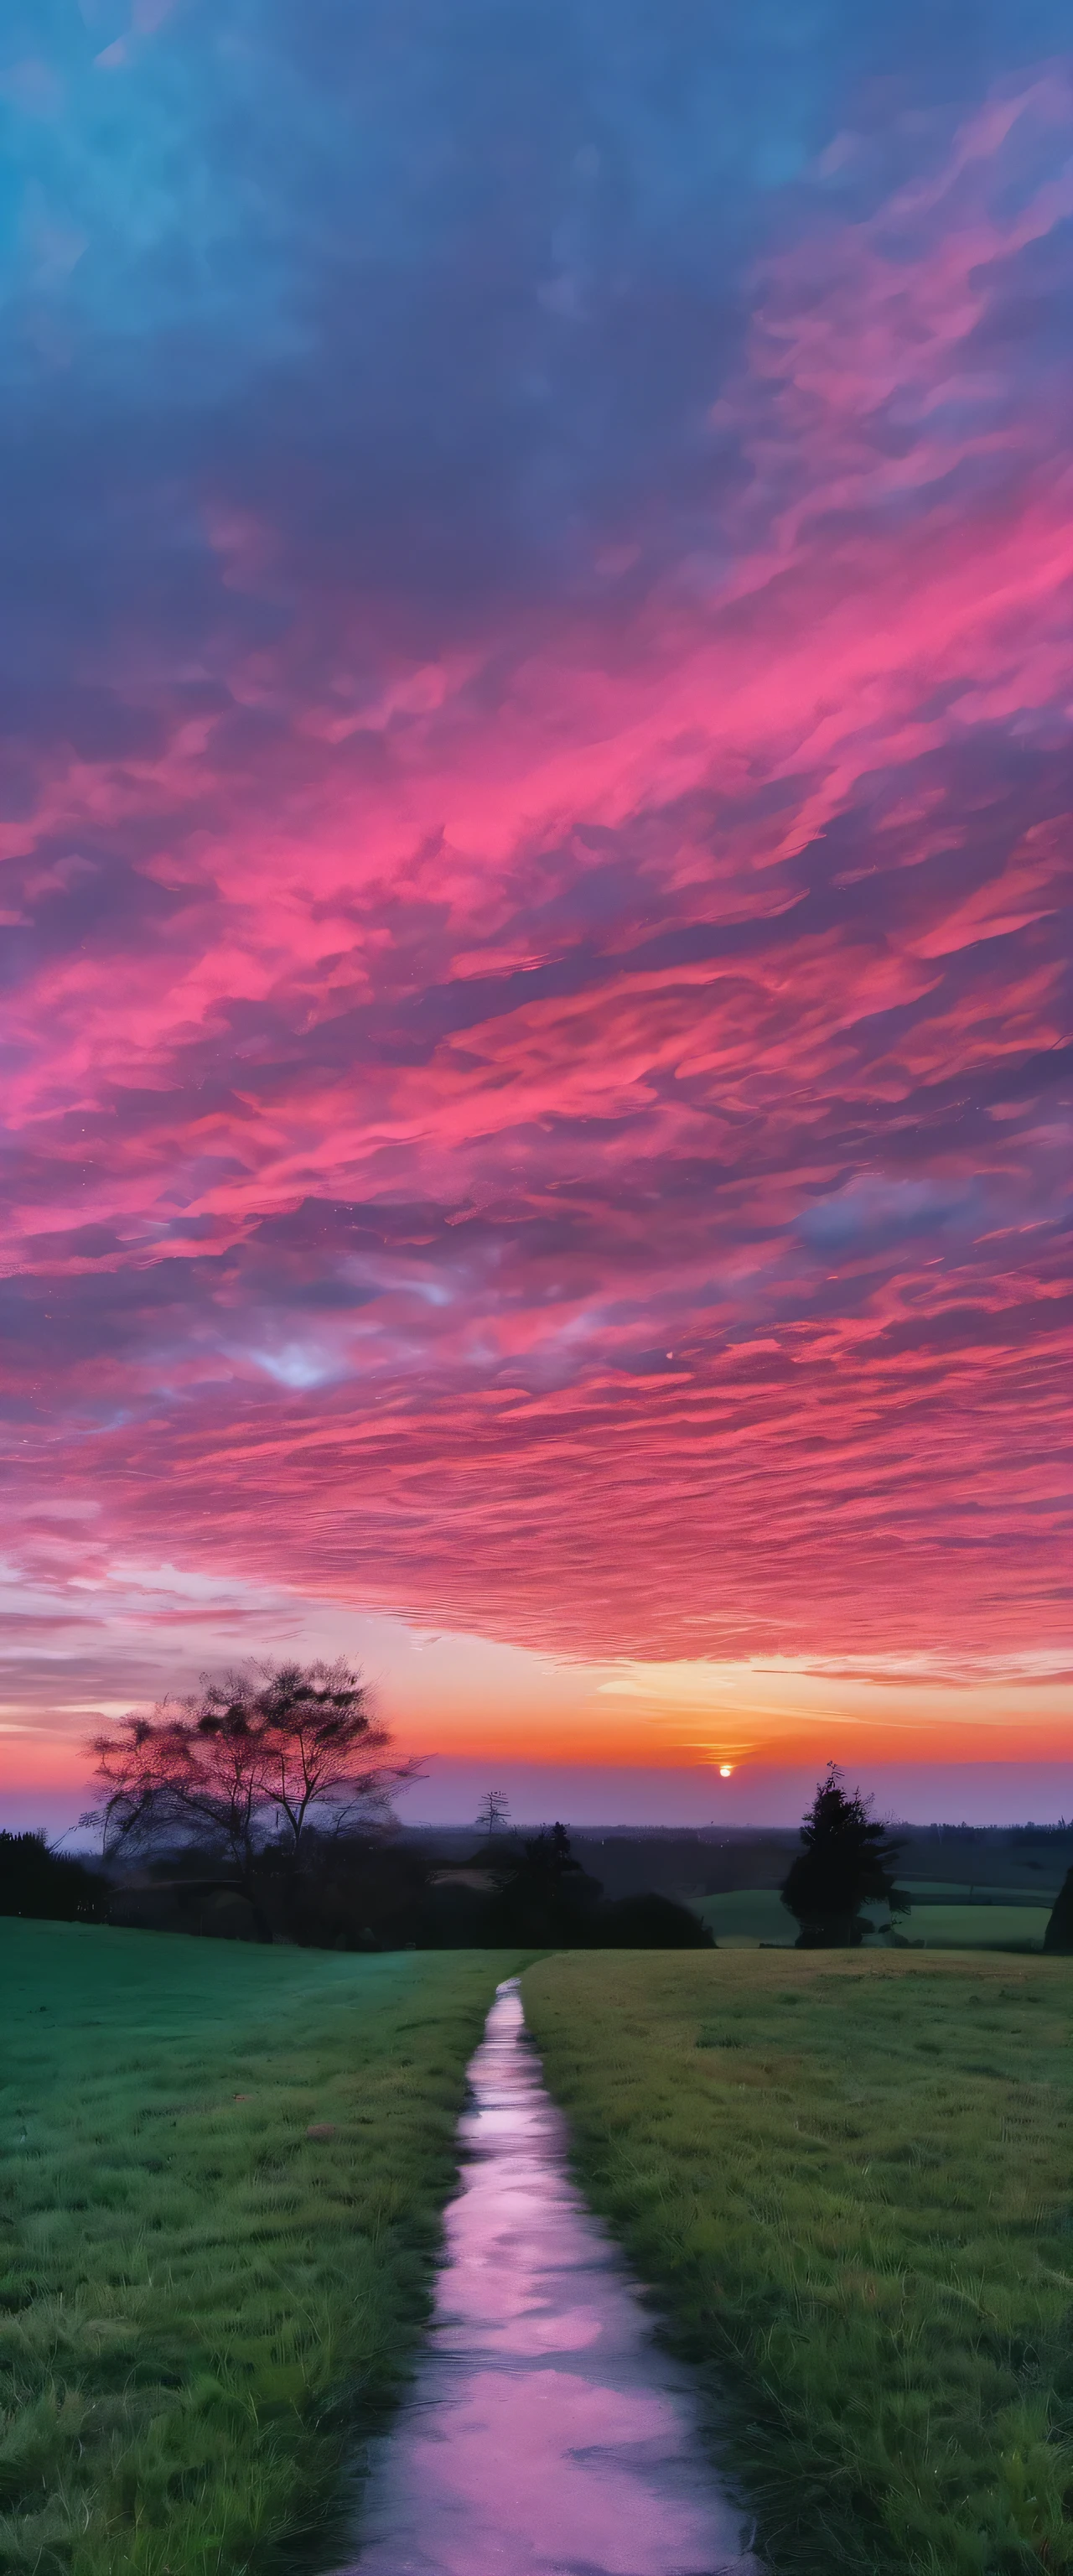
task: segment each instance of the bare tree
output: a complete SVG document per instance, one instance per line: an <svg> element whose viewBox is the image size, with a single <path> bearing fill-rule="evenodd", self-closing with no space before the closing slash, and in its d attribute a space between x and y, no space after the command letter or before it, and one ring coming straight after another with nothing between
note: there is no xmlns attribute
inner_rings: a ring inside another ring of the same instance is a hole
<svg viewBox="0 0 1073 2576"><path fill-rule="evenodd" d="M477 1820L478 1827L491 1839L508 1823L510 1815L509 1801L502 1791L490 1790L484 1798Z"/></svg>
<svg viewBox="0 0 1073 2576"><path fill-rule="evenodd" d="M414 1762L384 1762L390 1734L372 1715L365 1685L356 1670L343 1662L249 1666L216 1680L204 1676L200 1693L180 1703L163 1703L151 1717L132 1714L115 1732L94 1738L101 1799L86 1821L102 1825L105 1856L158 1843L169 1833L223 1848L242 1892L255 1904L255 1859L274 1835L282 1837L290 1867L296 1870L307 1828L331 1815L337 1829L357 1814L384 1814L392 1789L417 1775Z"/></svg>
<svg viewBox="0 0 1073 2576"><path fill-rule="evenodd" d="M307 1823L330 1812L337 1830L357 1815L383 1814L393 1789L418 1775L414 1762L386 1763L377 1758L390 1746L389 1730L373 1718L365 1684L344 1660L330 1664L266 1666L207 1686L195 1720L200 1738L226 1744L235 1729L245 1729L257 1746L257 1790L260 1807L271 1809L293 1860L297 1861Z"/></svg>

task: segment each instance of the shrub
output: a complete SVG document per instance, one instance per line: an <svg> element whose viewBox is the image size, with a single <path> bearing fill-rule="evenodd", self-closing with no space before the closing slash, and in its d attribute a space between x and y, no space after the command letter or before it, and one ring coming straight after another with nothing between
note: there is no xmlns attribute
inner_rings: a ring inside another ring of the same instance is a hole
<svg viewBox="0 0 1073 2576"><path fill-rule="evenodd" d="M108 1911L108 1887L100 1874L73 1857L58 1853L49 1846L44 1831L0 1832L0 1915L71 1922L105 1921Z"/></svg>

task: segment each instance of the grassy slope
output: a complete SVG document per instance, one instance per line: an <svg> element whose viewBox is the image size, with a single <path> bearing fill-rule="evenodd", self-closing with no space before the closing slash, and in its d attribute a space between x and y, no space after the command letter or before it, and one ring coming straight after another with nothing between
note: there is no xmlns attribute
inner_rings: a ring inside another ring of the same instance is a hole
<svg viewBox="0 0 1073 2576"><path fill-rule="evenodd" d="M337 2488L340 2454L392 2393L423 2315L440 2209L455 2176L454 2139L464 2069L496 1982L514 1963L489 1954L396 1954L372 1959L8 1920L0 1925L0 1982L5 1998L0 2130L0 2360L8 2422L0 2441L0 2567L45 2576L218 2576L296 2564L295 2549ZM306 2137L314 2124L332 2124L330 2138Z"/></svg>
<svg viewBox="0 0 1073 2576"><path fill-rule="evenodd" d="M549 2080L573 2122L578 2171L594 2204L608 2216L731 2419L730 2451L759 2510L770 2567L802 2576L988 2576L1073 2568L1073 2106L1069 2049L1073 1968L1027 1957L730 1953L561 1955L528 1969L522 1990Z"/></svg>

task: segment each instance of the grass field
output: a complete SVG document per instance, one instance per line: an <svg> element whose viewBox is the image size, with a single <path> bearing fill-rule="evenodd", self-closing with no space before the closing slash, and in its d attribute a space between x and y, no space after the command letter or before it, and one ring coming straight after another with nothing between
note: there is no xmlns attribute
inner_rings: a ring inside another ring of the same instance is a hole
<svg viewBox="0 0 1073 2576"><path fill-rule="evenodd" d="M876 1952L558 1955L528 1969L522 1990L548 2078L573 2123L577 2168L592 2201L623 2238L680 2345L699 2365L748 2497L759 2510L761 2552L782 2576L1048 2576L1073 2566L1073 2103L1070 2051L1073 1962Z"/></svg>
<svg viewBox="0 0 1073 2576"><path fill-rule="evenodd" d="M773 1888L737 1891L695 1900L694 1910L713 1932L718 1945L732 1947L755 1947L762 1943L792 1946L796 1938L797 1926L782 1904L778 1891Z"/></svg>
<svg viewBox="0 0 1073 2576"><path fill-rule="evenodd" d="M922 1899L901 1922L901 1928L912 1945L919 1942L928 1948L961 1949L1034 1945L1041 1949L1051 1909L1021 1903L957 1904L929 1905Z"/></svg>
<svg viewBox="0 0 1073 2576"><path fill-rule="evenodd" d="M1031 1887L973 1882L970 1886L963 1880L913 1880L898 1873L898 1882L912 1897L914 1905L941 1898L966 1904L973 1898L982 1903L1000 1902L1011 1905L1018 1904L1041 1908L1049 1914L1059 1888L1046 1880Z"/></svg>
<svg viewBox="0 0 1073 2576"><path fill-rule="evenodd" d="M5 2414L0 2444L0 2568L24 2576L234 2576L240 2570L297 2570L309 2535L322 2534L311 2564L331 2563L326 2517L344 2456L395 2390L423 2318L441 2206L452 2185L464 2068L498 1979L517 1963L492 1953L396 1954L371 1958L7 1920L0 1924L0 1984L4 1997L0 2110L0 2356Z"/></svg>
<svg viewBox="0 0 1073 2576"><path fill-rule="evenodd" d="M1050 1905L1035 1906L1023 1900L977 1904L949 1902L929 1904L922 1892L906 1916L899 1918L899 1928L911 1945L965 1948L1012 1945L1041 1947L1050 1912ZM772 1945L794 1947L797 1929L774 1888L738 1891L695 1900L694 1908L712 1931L719 1947L744 1948Z"/></svg>

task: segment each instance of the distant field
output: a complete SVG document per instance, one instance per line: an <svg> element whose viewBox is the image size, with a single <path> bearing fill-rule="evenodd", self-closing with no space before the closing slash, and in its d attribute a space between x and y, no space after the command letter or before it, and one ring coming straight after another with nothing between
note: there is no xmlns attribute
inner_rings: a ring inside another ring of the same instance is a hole
<svg viewBox="0 0 1073 2576"><path fill-rule="evenodd" d="M762 1942L792 1946L796 1939L797 1925L783 1906L777 1889L743 1890L695 1900L693 1909L709 1927L721 1946L755 1946Z"/></svg>
<svg viewBox="0 0 1073 2576"><path fill-rule="evenodd" d="M1035 1945L1041 1948L1051 1909L1047 1906L1034 1907L1026 1903L992 1903L985 1905L948 1903L930 1905L923 1901L914 1903L910 1914L900 1919L900 1928L910 1943L922 1942L927 1948L961 1949L986 1947L993 1944Z"/></svg>
<svg viewBox="0 0 1073 2576"><path fill-rule="evenodd" d="M1051 1909L1048 1903L1036 1907L1025 1899L975 1904L951 1902L943 1889L943 1903L930 1903L914 1896L910 1914L899 1918L899 1929L911 1944L948 1948L969 1948L1008 1943L1041 1945ZM777 1890L761 1889L720 1895L694 1900L694 1909L708 1925L720 1947L745 1948L768 1944L794 1946L797 1927L783 1906Z"/></svg>
<svg viewBox="0 0 1073 2576"><path fill-rule="evenodd" d="M917 1880L899 1877L899 1882L916 1902L951 1901L967 1903L972 1895L977 1903L985 1906L996 1903L1042 1908L1048 1913L1051 1909L1058 1891L1057 1885L1013 1886L992 1885L982 1879L975 1882L948 1880Z"/></svg>
<svg viewBox="0 0 1073 2576"><path fill-rule="evenodd" d="M1073 2564L1073 1961L874 1952L558 1955L528 1969L522 1987L549 2081L571 2117L579 2175L656 2293L678 2342L699 2367L760 2520L760 2549L775 2576L1051 2576Z"/></svg>
<svg viewBox="0 0 1073 2576"><path fill-rule="evenodd" d="M292 2571L335 2486L340 2452L393 2392L422 2321L441 2208L455 2175L454 2139L465 2068L497 1980L515 1963L493 1953L352 1956L8 1920L0 1924L0 2185L4 2232L0 2313L0 2567L19 2576L234 2576L252 2566Z"/></svg>

